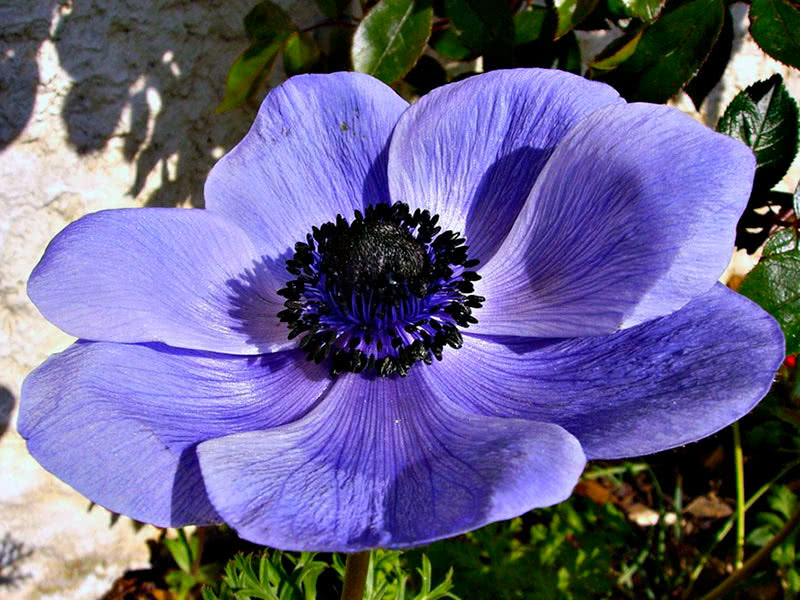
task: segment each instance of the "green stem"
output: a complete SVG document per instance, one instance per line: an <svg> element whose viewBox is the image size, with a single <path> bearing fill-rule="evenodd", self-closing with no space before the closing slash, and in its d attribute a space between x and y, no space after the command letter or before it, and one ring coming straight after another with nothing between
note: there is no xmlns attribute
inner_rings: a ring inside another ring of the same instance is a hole
<svg viewBox="0 0 800 600"><path fill-rule="evenodd" d="M736 497L736 526L735 554L734 569L736 570L741 569L744 562L745 520L744 466L744 463L740 431L738 421L732 424L734 447L735 477Z"/></svg>
<svg viewBox="0 0 800 600"><path fill-rule="evenodd" d="M695 583L699 577L717 545L725 538L732 528L736 517L733 514L720 529L711 545L703 555L690 575L689 586L684 595L687 598L691 597L691 593ZM749 510L775 483L800 464L800 458L785 466L775 477L774 477L757 490L747 501L744 506L745 510Z"/></svg>
<svg viewBox="0 0 800 600"><path fill-rule="evenodd" d="M367 576L370 557L370 551L364 551L358 553L348 554L346 561L344 585L341 600L362 600Z"/></svg>
<svg viewBox="0 0 800 600"><path fill-rule="evenodd" d="M764 559L770 555L775 548L787 538L800 523L800 510L797 510L778 532L761 548L746 561L741 568L734 572L719 585L710 592L701 598L701 600L713 600L723 597L731 591L740 583L746 579Z"/></svg>

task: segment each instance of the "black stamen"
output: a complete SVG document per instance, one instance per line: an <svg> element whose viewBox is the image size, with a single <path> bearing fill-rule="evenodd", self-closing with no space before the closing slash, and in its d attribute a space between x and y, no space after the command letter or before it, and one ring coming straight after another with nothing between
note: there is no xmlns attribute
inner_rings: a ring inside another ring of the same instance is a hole
<svg viewBox="0 0 800 600"><path fill-rule="evenodd" d="M277 317L289 327L288 339L299 337L298 347L306 352L308 361L329 361L331 375L350 372L374 371L378 376L405 375L416 362L431 364L434 358L441 360L443 347L460 348L464 341L458 328L477 322L471 311L481 307L484 298L472 293L480 275L472 270L480 261L468 258L466 240L460 233L442 230L437 224L439 217L426 210L410 211L408 205L380 203L355 212L352 224L337 214L335 221L312 227L304 242L295 243L295 254L286 263L287 272L294 276L278 293L287 299Z"/></svg>

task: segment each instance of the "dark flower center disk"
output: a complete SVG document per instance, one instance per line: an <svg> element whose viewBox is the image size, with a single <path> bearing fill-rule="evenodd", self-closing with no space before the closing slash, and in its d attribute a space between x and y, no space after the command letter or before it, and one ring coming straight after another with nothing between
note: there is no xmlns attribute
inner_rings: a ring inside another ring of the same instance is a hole
<svg viewBox="0 0 800 600"><path fill-rule="evenodd" d="M300 336L299 347L315 362L330 361L332 376L344 372L373 372L384 377L397 373L404 376L415 363L441 359L443 347L461 348L462 338L459 330L477 322L471 311L481 306L484 298L473 294L475 281L481 278L473 269L479 261L468 257L465 239L450 231L441 232L437 216L418 209L411 213L407 205L382 203L368 207L363 214L357 210L351 224L338 214L336 220L312 229L305 241L295 244L295 254L287 263L287 271L295 277L278 293L286 298L285 309L277 315L289 328L289 340Z"/></svg>

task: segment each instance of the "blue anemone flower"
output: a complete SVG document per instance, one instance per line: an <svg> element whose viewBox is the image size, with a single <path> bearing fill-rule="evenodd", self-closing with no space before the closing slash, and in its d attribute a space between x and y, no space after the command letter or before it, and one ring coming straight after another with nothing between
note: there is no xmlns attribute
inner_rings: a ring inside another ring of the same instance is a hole
<svg viewBox="0 0 800 600"><path fill-rule="evenodd" d="M357 73L293 77L268 95L248 135L214 167L205 186L206 210L138 209L100 211L72 223L53 240L29 280L29 295L47 319L81 340L37 368L25 381L18 427L34 457L47 469L101 506L162 527L226 522L248 540L284 549L345 551L419 545L567 499L588 459L609 459L656 452L705 437L747 413L766 393L784 354L784 339L775 321L757 306L716 282L731 255L737 220L746 205L755 168L751 150L665 106L626 103L608 86L552 70L494 71L439 88L410 106L381 82Z"/></svg>

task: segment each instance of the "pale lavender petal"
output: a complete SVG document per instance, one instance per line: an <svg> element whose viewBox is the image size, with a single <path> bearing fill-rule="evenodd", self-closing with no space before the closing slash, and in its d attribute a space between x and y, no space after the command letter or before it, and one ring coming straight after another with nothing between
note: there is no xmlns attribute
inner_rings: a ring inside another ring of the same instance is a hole
<svg viewBox="0 0 800 600"><path fill-rule="evenodd" d="M541 174L514 227L493 260L483 268L478 293L487 298L474 331L485 334L542 337L566 337L610 333L674 311L712 287L725 268L732 253L736 224L748 200L755 163L749 148L727 136L716 133L673 108L645 104L605 108L586 118L564 138Z"/></svg>
<svg viewBox="0 0 800 600"><path fill-rule="evenodd" d="M511 228L536 179L560 140L583 117L604 106L623 102L612 87L560 71L544 69L518 69L487 73L436 89L414 103L399 121L390 145L389 160L389 184L393 201L407 203L413 208L427 209L440 215L443 228L464 233L472 250L470 255L485 262L491 258Z"/></svg>
<svg viewBox="0 0 800 600"><path fill-rule="evenodd" d="M296 242L304 241L311 228L335 219L337 212L350 219L355 211L371 203L387 201L386 149L393 127L408 104L390 88L376 79L360 73L336 73L327 75L306 75L294 77L270 92L265 100L251 129L244 139L214 166L206 183L205 200L207 209L224 215L248 232L262 254L276 260L288 258Z"/></svg>
<svg viewBox="0 0 800 600"><path fill-rule="evenodd" d="M568 340L541 340L513 337L493 339L466 335L463 348L456 353L446 354L440 369L424 371L430 385L466 410L487 415L558 423L577 437L590 459L628 457L660 451L706 437L748 413L768 391L784 355L784 338L774 319L750 301L719 284L675 313L615 334Z"/></svg>
<svg viewBox="0 0 800 600"><path fill-rule="evenodd" d="M269 352L289 347L288 331L275 315L283 309L282 300L276 293L278 286L246 234L235 225L208 211L152 208L109 210L90 214L69 225L52 240L28 282L28 295L45 317L61 329L75 337L103 341L128 342L161 342L174 346L201 350L245 354Z"/></svg>
<svg viewBox="0 0 800 600"><path fill-rule="evenodd" d="M256 428L270 428L299 419L317 403L330 385L325 368L306 362L298 351L274 353L254 358L199 353L159 346L80 342L52 357L28 376L23 385L18 430L27 441L29 451L41 465L93 501L109 509L158 526L178 526L221 521L209 502L197 463L195 447L198 442Z"/></svg>
<svg viewBox="0 0 800 600"><path fill-rule="evenodd" d="M492 521L510 518L535 507L553 504L568 497L584 466L584 455L574 438L556 425L465 414L434 395L424 384L418 368L404 378L368 380L358 375L340 376L322 403L303 420L281 428L240 434L199 444L197 452L211 501L224 519L245 539L283 549L355 551L379 547L408 547L467 531Z"/></svg>

